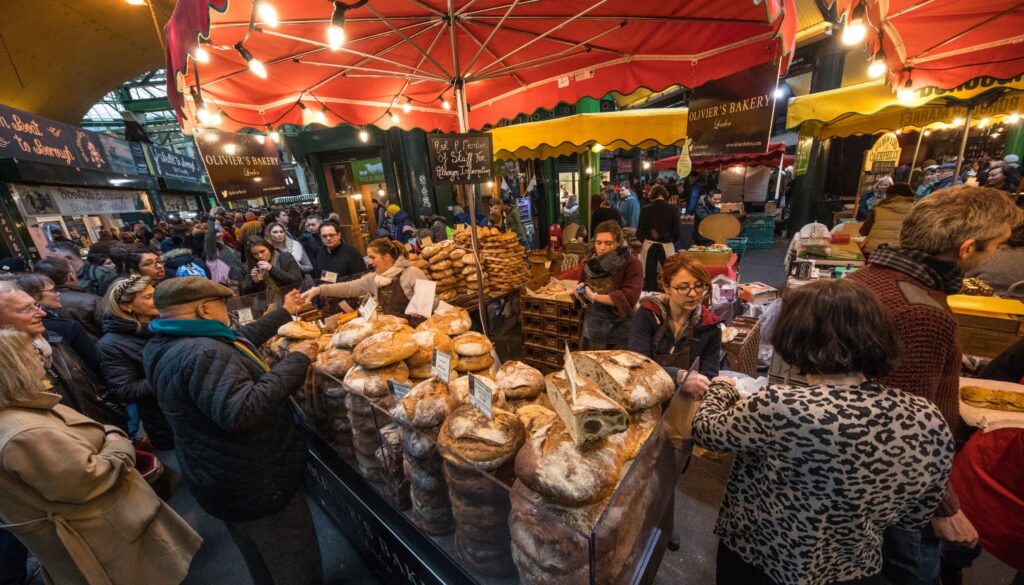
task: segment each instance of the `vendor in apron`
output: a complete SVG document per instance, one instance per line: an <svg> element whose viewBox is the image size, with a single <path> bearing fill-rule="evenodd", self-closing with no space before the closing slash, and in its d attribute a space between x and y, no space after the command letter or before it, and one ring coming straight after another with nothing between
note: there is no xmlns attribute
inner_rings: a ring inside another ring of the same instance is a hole
<svg viewBox="0 0 1024 585"><path fill-rule="evenodd" d="M685 378L684 391L695 397L702 397L712 379L719 374L721 347L721 331L718 318L706 307L711 294L711 278L705 267L699 262L683 254L677 254L667 259L659 276L659 284L667 293L645 298L632 318L628 349L655 359L678 384ZM686 378L686 373L696 358L700 358L699 371Z"/></svg>
<svg viewBox="0 0 1024 585"><path fill-rule="evenodd" d="M397 316L409 319L411 325L416 326L422 319L415 316L404 314L412 296L416 280L428 280L423 272L410 264L404 244L382 237L371 242L367 248L368 264L374 269L356 280L316 286L303 293L306 303L319 296L330 298L353 298L369 294L374 296L381 311L385 314Z"/></svg>
<svg viewBox="0 0 1024 585"><path fill-rule="evenodd" d="M559 278L577 280L581 283L573 294L583 305L583 341L585 349L624 349L628 343L631 318L642 288L642 268L638 259L630 253L621 228L616 221L606 221L596 226L594 236L594 253L579 266L561 275Z"/></svg>

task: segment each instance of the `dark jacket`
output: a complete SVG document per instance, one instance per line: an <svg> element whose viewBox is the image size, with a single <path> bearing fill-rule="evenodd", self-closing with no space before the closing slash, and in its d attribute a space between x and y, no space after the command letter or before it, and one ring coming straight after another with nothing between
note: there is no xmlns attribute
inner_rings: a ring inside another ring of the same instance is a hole
<svg viewBox="0 0 1024 585"><path fill-rule="evenodd" d="M713 204L708 196L704 195L699 198L694 211L694 239L696 243L703 245L709 245L712 241L700 235L699 228L701 222L708 217L720 213L720 209Z"/></svg>
<svg viewBox="0 0 1024 585"><path fill-rule="evenodd" d="M718 318L709 310L701 308L699 321L692 329L688 328L684 335L679 339L674 339L674 332L670 329L655 347L654 341L660 328L670 317L667 298L659 300L648 298L640 302L640 307L633 313L628 349L654 359L656 354L666 355L680 353L686 349L684 344L689 343L689 363L700 357L699 372L710 379L718 375L720 370L721 334ZM665 367L666 371L675 379L678 368Z"/></svg>
<svg viewBox="0 0 1024 585"><path fill-rule="evenodd" d="M415 227L408 215L404 210L400 210L392 219L392 232L389 234L391 238L404 244L410 240L415 233Z"/></svg>
<svg viewBox="0 0 1024 585"><path fill-rule="evenodd" d="M320 238L316 234L304 233L299 236L298 240L310 261L314 263L314 267L315 269L316 258L324 248L324 246Z"/></svg>
<svg viewBox="0 0 1024 585"><path fill-rule="evenodd" d="M591 218L591 232L599 225L605 221L612 220L616 221L621 226L623 225L623 221L621 215L617 209L613 207L599 207L593 211Z"/></svg>
<svg viewBox="0 0 1024 585"><path fill-rule="evenodd" d="M314 276L319 281L325 271L335 273L340 281L352 276L366 272L368 269L363 258L355 247L341 244L333 250L329 250L322 245L314 261Z"/></svg>
<svg viewBox="0 0 1024 585"><path fill-rule="evenodd" d="M981 372L981 378L1024 384L1024 338L1022 338L991 361Z"/></svg>
<svg viewBox="0 0 1024 585"><path fill-rule="evenodd" d="M69 285L65 284L56 287L63 307L56 312L62 318L80 323L89 335L97 340L102 334L102 298L96 295L84 292Z"/></svg>
<svg viewBox="0 0 1024 585"><path fill-rule="evenodd" d="M669 203L663 199L654 201L640 211L639 221L636 236L640 241L651 240L663 243L674 243L679 239L680 231L680 211L678 207Z"/></svg>
<svg viewBox="0 0 1024 585"><path fill-rule="evenodd" d="M100 374L97 355L95 348L95 340L89 336L83 326L75 321L60 318L50 310L46 310L48 316L42 319L46 331L59 335L68 346L81 358L84 365L98 375Z"/></svg>
<svg viewBox="0 0 1024 585"><path fill-rule="evenodd" d="M143 358L146 376L156 393L161 407L174 432L177 458L198 502L209 514L224 521L239 522L263 518L281 509L301 486L307 458L288 405L288 398L304 384L311 360L301 353L291 353L266 372L227 340L213 338L155 335L146 345ZM236 331L257 348L275 334L279 326L292 320L287 310L279 309Z"/></svg>
<svg viewBox="0 0 1024 585"><path fill-rule="evenodd" d="M119 405L106 399L106 390L100 376L84 362L61 335L48 330L43 336L52 348L52 355L46 366L46 374L53 387L50 391L61 396L61 403L103 424L116 426L127 432L127 414Z"/></svg>
<svg viewBox="0 0 1024 585"><path fill-rule="evenodd" d="M303 278L301 270L297 262L291 254L287 252L274 251L271 261L272 268L264 277L264 281L254 282L250 274L246 274L243 286L243 293L249 294L266 290L268 283L273 288L285 288L301 284Z"/></svg>
<svg viewBox="0 0 1024 585"><path fill-rule="evenodd" d="M166 419L161 412L154 393L147 381L142 361L144 347L152 335L146 328L139 332L136 323L107 314L103 320L104 334L96 345L99 362L111 396L126 405L136 403L146 432L155 448L162 450L168 450L174 447L173 435Z"/></svg>
<svg viewBox="0 0 1024 585"><path fill-rule="evenodd" d="M106 292L109 287L117 277L117 273L113 268L91 264L87 262L76 272L79 285L79 290L102 297Z"/></svg>

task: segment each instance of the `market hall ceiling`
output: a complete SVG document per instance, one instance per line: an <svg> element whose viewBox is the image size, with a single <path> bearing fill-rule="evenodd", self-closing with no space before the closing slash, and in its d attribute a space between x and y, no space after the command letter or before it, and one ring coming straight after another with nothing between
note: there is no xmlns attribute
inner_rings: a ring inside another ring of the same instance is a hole
<svg viewBox="0 0 1024 585"><path fill-rule="evenodd" d="M137 76L164 66L164 56L149 7L130 5L123 0L0 0L0 103L77 126L87 111L112 89ZM151 0L161 30L174 8L176 0Z"/></svg>

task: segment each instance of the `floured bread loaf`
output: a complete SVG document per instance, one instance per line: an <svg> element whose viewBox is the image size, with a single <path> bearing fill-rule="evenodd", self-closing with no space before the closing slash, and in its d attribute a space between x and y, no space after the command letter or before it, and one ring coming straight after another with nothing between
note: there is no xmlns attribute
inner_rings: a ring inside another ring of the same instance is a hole
<svg viewBox="0 0 1024 585"><path fill-rule="evenodd" d="M460 308L454 308L449 310L433 314L417 327L421 330L429 329L439 331L451 337L460 335L468 331L472 325L472 321L467 311Z"/></svg>
<svg viewBox="0 0 1024 585"><path fill-rule="evenodd" d="M662 406L658 405L648 409L630 414L629 426L626 431L609 436L608 441L622 453L623 459L627 461L635 459L652 432L658 431L658 427L662 413Z"/></svg>
<svg viewBox="0 0 1024 585"><path fill-rule="evenodd" d="M405 384L409 379L409 372L405 363L400 361L385 367L374 369L368 369L358 365L352 368L343 379L346 390L372 399L391 395L387 382L393 380Z"/></svg>
<svg viewBox="0 0 1024 585"><path fill-rule="evenodd" d="M400 441L400 430L397 424L391 423L380 429L381 444L376 451L375 456L379 464L384 481L384 493L399 510L407 510L411 505L408 480L405 476L403 460L403 452Z"/></svg>
<svg viewBox="0 0 1024 585"><path fill-rule="evenodd" d="M378 314L377 316L368 321L360 317L355 318L340 326L333 339L334 345L341 348L352 349L362 341L373 334L386 331L398 331L408 326L408 320L394 316Z"/></svg>
<svg viewBox="0 0 1024 585"><path fill-rule="evenodd" d="M513 413L496 408L490 421L472 405L461 405L451 412L441 428L438 437L439 450L444 458L444 471L450 494L456 534L456 548L464 562L476 572L490 576L500 576L510 574L515 570L508 544L510 540L508 518L510 507L508 492L499 482L509 484L513 479L513 459L524 440L524 431L521 423ZM491 479L484 474L492 474L497 481Z"/></svg>
<svg viewBox="0 0 1024 585"><path fill-rule="evenodd" d="M578 376L576 396L574 401L569 383L562 371L547 375L545 379L548 396L556 412L562 420L577 446L584 446L606 436L626 430L628 423L628 416L623 407L600 391L595 383L585 376Z"/></svg>
<svg viewBox="0 0 1024 585"><path fill-rule="evenodd" d="M456 405L465 404L471 404L471 400L468 375L461 375L450 383L449 389ZM507 410L512 410L508 404L502 392L498 389L495 381L487 375L476 375L480 378L493 390L492 395L492 406L498 407Z"/></svg>
<svg viewBox="0 0 1024 585"><path fill-rule="evenodd" d="M573 352L573 359L577 372L592 379L604 393L621 404L628 412L635 412L647 409L660 404L671 397L676 387L675 383L662 367L651 359L635 352L613 350L601 351Z"/></svg>
<svg viewBox="0 0 1024 585"><path fill-rule="evenodd" d="M318 352L323 352L328 349L333 348L333 333L321 333L321 335L317 338Z"/></svg>
<svg viewBox="0 0 1024 585"><path fill-rule="evenodd" d="M419 347L413 338L411 329L406 328L398 331L388 331L377 333L365 339L356 346L353 352L353 357L358 364L369 369L384 367L404 360L417 352Z"/></svg>
<svg viewBox="0 0 1024 585"><path fill-rule="evenodd" d="M284 358L288 354L289 339L276 335L265 342L261 349L268 362L272 364Z"/></svg>
<svg viewBox="0 0 1024 585"><path fill-rule="evenodd" d="M540 371L520 361L511 360L504 363L497 372L496 381L499 387L504 393L507 399L512 400L532 399L544 391L546 386L544 376Z"/></svg>
<svg viewBox="0 0 1024 585"><path fill-rule="evenodd" d="M594 503L608 497L617 485L622 469L621 454L605 438L579 449L561 419L555 418L544 425L535 428L516 457L515 468L516 476L529 487L551 501L566 506L576 507Z"/></svg>
<svg viewBox="0 0 1024 585"><path fill-rule="evenodd" d="M321 330L315 324L303 321L291 321L279 327L277 335L291 339L318 339L321 334Z"/></svg>
<svg viewBox="0 0 1024 585"><path fill-rule="evenodd" d="M470 331L458 336L453 339L454 346L454 350L460 357L477 357L486 355L490 353L493 347L491 342L487 337L480 333Z"/></svg>
<svg viewBox="0 0 1024 585"><path fill-rule="evenodd" d="M553 420L557 418L557 414L552 410L538 405L526 405L516 409L516 414L523 425L527 435L540 428L544 427Z"/></svg>
<svg viewBox="0 0 1024 585"><path fill-rule="evenodd" d="M432 329L418 329L412 335L414 340L419 347L416 353L406 359L406 363L412 368L418 366L427 365L429 366L432 362L433 349L454 356L453 351L453 343L451 337L444 332Z"/></svg>
<svg viewBox="0 0 1024 585"><path fill-rule="evenodd" d="M460 372L471 372L475 373L483 371L486 372L494 365L494 357L489 353L483 355L471 357L461 356L453 367Z"/></svg>
<svg viewBox="0 0 1024 585"><path fill-rule="evenodd" d="M430 428L440 426L452 408L454 403L448 389L448 385L433 377L416 385L396 406L393 410L393 414L399 422L417 428Z"/></svg>
<svg viewBox="0 0 1024 585"><path fill-rule="evenodd" d="M355 364L351 351L332 347L318 354L313 367L317 373L327 375L337 379L342 379L345 375Z"/></svg>

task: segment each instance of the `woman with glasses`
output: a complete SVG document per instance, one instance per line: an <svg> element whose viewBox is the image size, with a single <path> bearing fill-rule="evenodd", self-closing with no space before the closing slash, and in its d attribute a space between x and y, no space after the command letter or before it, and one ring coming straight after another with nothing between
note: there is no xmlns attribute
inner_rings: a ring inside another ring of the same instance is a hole
<svg viewBox="0 0 1024 585"><path fill-rule="evenodd" d="M97 374L100 374L95 346L95 340L79 322L61 318L57 312L62 306L59 293L56 289L54 282L48 277L40 274L31 273L19 274L15 283L36 301L36 306L47 314L42 319L46 331L59 335L83 360L85 364Z"/></svg>
<svg viewBox="0 0 1024 585"><path fill-rule="evenodd" d="M154 283L158 283L164 280L165 276L165 269L158 254L150 251L142 251L133 253L129 256L127 265L129 274L149 277Z"/></svg>
<svg viewBox="0 0 1024 585"><path fill-rule="evenodd" d="M687 378L684 390L696 397L702 397L712 378L718 375L721 350L721 331L718 325L719 319L708 309L711 287L710 275L701 263L682 254L677 254L665 260L657 282L667 293L644 298L632 319L628 349L650 357L656 361L678 382L682 381L694 360L700 357L699 372Z"/></svg>

